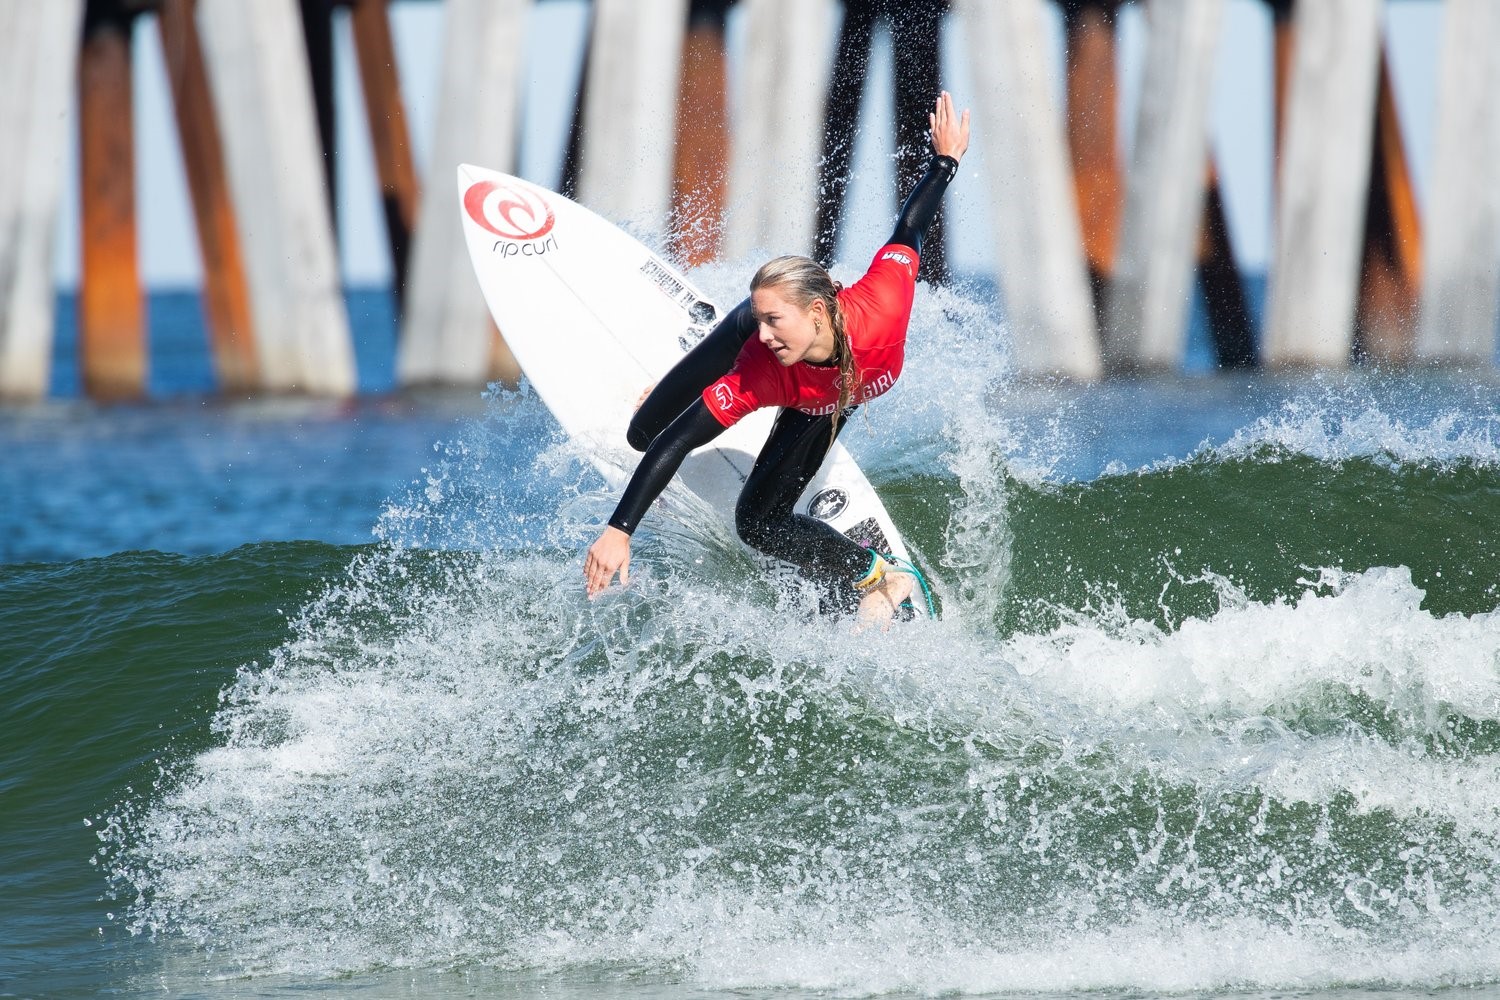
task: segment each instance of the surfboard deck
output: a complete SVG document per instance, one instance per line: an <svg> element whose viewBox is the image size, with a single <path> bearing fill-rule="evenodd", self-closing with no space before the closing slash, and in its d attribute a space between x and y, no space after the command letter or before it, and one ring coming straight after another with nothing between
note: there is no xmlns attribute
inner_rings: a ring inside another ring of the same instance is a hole
<svg viewBox="0 0 1500 1000"><path fill-rule="evenodd" d="M487 305L528 381L568 435L583 444L597 470L614 486L622 490L640 457L625 441L625 432L642 390L656 382L717 323L724 312L669 263L626 232L565 196L508 174L465 164L456 173L465 240ZM861 545L910 560L904 541L871 484L843 445L836 441L821 469L799 501L795 510L826 522ZM735 501L774 420L774 409L755 412L688 457L678 475L684 485L732 524ZM758 562L776 575L796 575L796 569L752 551Z"/></svg>

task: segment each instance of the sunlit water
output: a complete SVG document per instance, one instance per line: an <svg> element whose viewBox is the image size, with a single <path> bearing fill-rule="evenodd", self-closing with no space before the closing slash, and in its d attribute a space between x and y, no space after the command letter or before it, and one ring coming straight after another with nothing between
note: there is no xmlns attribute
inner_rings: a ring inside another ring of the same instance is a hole
<svg viewBox="0 0 1500 1000"><path fill-rule="evenodd" d="M14 866L21 959L0 990L238 995L331 988L370 995L620 996L937 994L1383 991L1405 997L1456 987L1494 996L1500 974L1500 467L1495 382L1486 374L1209 379L1085 388L1018 384L1007 365L1010 338L985 296L963 291L921 293L904 377L845 437L943 591L944 618L861 634L764 583L722 522L670 492L638 534L632 583L591 602L581 594L581 554L616 499L530 395L494 392L363 514L373 542L279 545L224 528L229 543L97 559L4 567L0 627L25 642L1 664L25 746L5 756L28 819L7 839L52 876L28 879ZM743 277L728 267L699 277L726 302ZM323 480L303 468L284 477L309 489ZM65 714L81 729L74 739L53 732ZM51 814L67 829L43 844Z"/></svg>

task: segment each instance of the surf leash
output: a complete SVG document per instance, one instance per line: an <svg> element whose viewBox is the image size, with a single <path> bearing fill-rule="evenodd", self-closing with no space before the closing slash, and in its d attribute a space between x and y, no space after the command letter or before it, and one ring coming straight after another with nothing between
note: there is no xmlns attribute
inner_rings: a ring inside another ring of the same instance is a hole
<svg viewBox="0 0 1500 1000"><path fill-rule="evenodd" d="M882 555L874 550L869 550L871 555L870 565L865 576L855 583L856 589L862 593L868 592L880 583L887 571L905 572L914 576L920 585L930 619L936 619L937 615L934 596L928 582L915 563L889 554Z"/></svg>

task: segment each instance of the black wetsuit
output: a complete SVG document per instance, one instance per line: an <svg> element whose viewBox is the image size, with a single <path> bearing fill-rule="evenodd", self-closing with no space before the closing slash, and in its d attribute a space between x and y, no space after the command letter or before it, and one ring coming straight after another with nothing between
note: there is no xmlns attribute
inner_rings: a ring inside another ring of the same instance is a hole
<svg viewBox="0 0 1500 1000"><path fill-rule="evenodd" d="M820 519L794 513L795 504L821 465L835 436L853 410L851 406L840 415L838 428L830 434L830 415L810 415L791 408L782 408L742 490L735 511L736 529L745 543L766 554L799 567L806 576L826 587L825 599L837 609L852 610L859 597L853 584L870 570L871 553ZM716 438L725 428L702 401L702 392L732 368L744 344L758 330L748 299L739 304L657 384L631 420L626 437L632 448L646 452L608 524L630 535L690 452ZM920 254L921 244L936 215L943 194L957 170L957 160L936 155L907 198L888 243L910 247Z"/></svg>

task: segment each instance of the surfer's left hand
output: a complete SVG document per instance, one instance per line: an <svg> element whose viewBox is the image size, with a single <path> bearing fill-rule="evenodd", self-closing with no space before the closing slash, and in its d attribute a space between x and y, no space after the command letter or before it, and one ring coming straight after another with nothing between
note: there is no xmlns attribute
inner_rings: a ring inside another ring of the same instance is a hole
<svg viewBox="0 0 1500 1000"><path fill-rule="evenodd" d="M592 598L607 588L618 570L622 586L628 583L628 570L630 558L630 542L631 536L615 527L609 525L589 549L584 568L588 596Z"/></svg>
<svg viewBox="0 0 1500 1000"><path fill-rule="evenodd" d="M961 115L956 113L951 95L946 91L942 91L936 100L934 110L929 116L931 140L935 154L948 156L957 161L961 160L968 147L970 128L970 112L966 108Z"/></svg>

